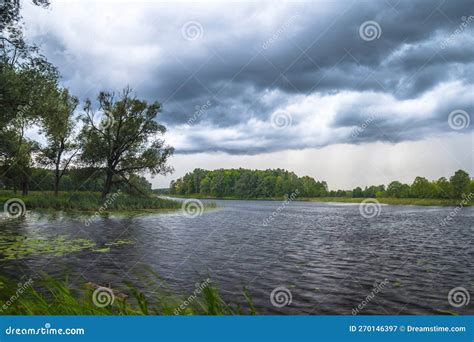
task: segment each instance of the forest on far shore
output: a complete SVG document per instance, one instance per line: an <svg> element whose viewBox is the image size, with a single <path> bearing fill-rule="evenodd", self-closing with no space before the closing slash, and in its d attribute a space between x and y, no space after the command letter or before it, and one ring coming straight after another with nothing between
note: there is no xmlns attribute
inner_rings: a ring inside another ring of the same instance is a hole
<svg viewBox="0 0 474 342"><path fill-rule="evenodd" d="M219 198L231 197L236 198L268 198L288 196L297 191L298 197L346 197L359 198L378 197L411 198L457 199L474 192L474 182L466 171L458 170L448 179L442 177L436 180L430 181L424 177L417 176L411 184L405 184L398 181L393 181L387 185L372 185L364 188L358 187L351 190L329 190L326 181L317 181L313 178L308 176L298 177L295 173L281 169L253 170L239 168L241 169L224 169L212 170L196 169L183 177L171 182L169 192L173 195L198 195Z"/></svg>

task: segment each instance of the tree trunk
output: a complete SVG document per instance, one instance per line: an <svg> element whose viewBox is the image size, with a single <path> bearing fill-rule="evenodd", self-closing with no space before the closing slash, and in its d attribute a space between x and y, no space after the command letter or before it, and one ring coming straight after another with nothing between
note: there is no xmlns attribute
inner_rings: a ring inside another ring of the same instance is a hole
<svg viewBox="0 0 474 342"><path fill-rule="evenodd" d="M54 191L54 195L57 196L58 194L59 185L61 176L60 169L61 159L63 152L65 148L65 144L64 139L62 139L60 145L60 146L55 163L55 178Z"/></svg>
<svg viewBox="0 0 474 342"><path fill-rule="evenodd" d="M29 184L28 180L24 180L21 182L22 190L22 194L23 196L27 196L28 194L29 188Z"/></svg>
<svg viewBox="0 0 474 342"><path fill-rule="evenodd" d="M109 169L108 169L106 174L106 178L102 194L102 198L105 199L106 195L110 193L112 187L112 183L114 172Z"/></svg>
<svg viewBox="0 0 474 342"><path fill-rule="evenodd" d="M60 179L59 167L57 166L56 165L55 174L54 191L54 195L57 196L58 196L59 185Z"/></svg>

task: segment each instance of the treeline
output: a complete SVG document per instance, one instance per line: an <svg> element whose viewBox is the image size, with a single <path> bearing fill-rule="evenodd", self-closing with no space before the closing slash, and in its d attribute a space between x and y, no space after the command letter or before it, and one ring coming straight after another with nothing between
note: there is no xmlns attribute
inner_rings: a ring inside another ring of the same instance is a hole
<svg viewBox="0 0 474 342"><path fill-rule="evenodd" d="M317 182L312 178L307 176L303 177L298 177L295 173L280 169L272 170L225 169L221 169L210 171L199 169L195 169L194 171L175 181L170 182L170 194L185 195L198 194L207 196L218 197L261 198L279 197L290 194L298 190L299 196L306 197L324 197L329 194L326 182Z"/></svg>
<svg viewBox="0 0 474 342"><path fill-rule="evenodd" d="M97 96L96 101L86 100L82 102L67 89L60 86L58 69L41 55L37 47L26 42L23 37L20 2L16 0L4 0L0 14L0 185L26 195L30 189L53 190L57 196L59 190L77 186L74 190L84 190L85 184L73 183L78 173L94 170L94 175L101 177L101 182L94 178L87 179L88 184L97 184L104 197L115 188L135 183L141 186L144 180L137 176L146 172L152 175L163 174L173 171L166 163L173 150L161 138L166 129L155 120L162 108L159 102L151 103L138 99L127 86L121 94L102 91ZM25 133L32 128L38 129L42 137L36 140ZM49 7L49 0L32 0L35 5ZM40 172L45 173L45 178L37 177ZM81 170L73 173L72 169Z"/></svg>
<svg viewBox="0 0 474 342"><path fill-rule="evenodd" d="M104 186L104 178L105 174L103 170L91 168L70 168L62 178L57 190L66 192L75 191L101 192ZM135 195L145 194L147 195L153 193L152 185L145 177L137 175L132 175L127 180L128 182L119 183L114 185L111 192L116 192L119 190L123 193ZM34 167L31 170L29 191L54 191L54 184L55 176L53 171L48 169ZM13 189L14 185L10 179L0 180L0 190Z"/></svg>
<svg viewBox="0 0 474 342"><path fill-rule="evenodd" d="M374 185L363 188L357 187L352 190L329 190L326 181L317 181L308 176L300 177L293 173L282 169L270 170L226 169L211 170L196 169L192 172L188 173L183 177L171 182L169 193L176 195L200 195L221 198L225 197L244 198L267 198L289 196L298 189L298 197L351 197L355 198L382 197L405 198L425 198L456 199L474 192L474 183L467 172L459 169L449 180L443 177L434 181L430 181L423 177L416 177L412 184L406 184L396 181L391 182L388 186L382 185Z"/></svg>

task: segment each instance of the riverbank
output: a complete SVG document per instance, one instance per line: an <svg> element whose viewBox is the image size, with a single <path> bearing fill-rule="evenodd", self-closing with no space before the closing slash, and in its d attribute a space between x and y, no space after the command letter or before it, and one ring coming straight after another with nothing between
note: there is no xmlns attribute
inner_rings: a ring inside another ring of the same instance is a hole
<svg viewBox="0 0 474 342"><path fill-rule="evenodd" d="M31 192L26 196L15 194L11 191L0 191L0 206L3 207L8 203L9 211L18 209L21 210L47 210L79 212L107 212L111 211L116 212L143 211L170 210L181 208L181 203L168 199L160 198L151 194L149 197L141 196L132 196L124 193L118 192L110 194L107 199L102 199L100 193L96 192L61 192L56 196L51 192Z"/></svg>
<svg viewBox="0 0 474 342"><path fill-rule="evenodd" d="M242 297L237 299L246 303L244 307L240 304L224 302L219 291L209 278L197 283L193 292L188 294L178 293L169 289L159 276L153 274L147 278L146 286L153 289L154 296L147 295L140 289L133 285L119 289L103 286L83 280L83 284L80 288L74 287L66 281L58 280L46 274L42 274L40 278L31 278L18 282L4 277L0 278L0 285L1 290L0 299L3 304L0 308L0 315L244 315L252 315L256 314L252 301L247 291L243 290Z"/></svg>
<svg viewBox="0 0 474 342"><path fill-rule="evenodd" d="M474 206L474 199L470 201L463 201L463 199L441 199L419 198L397 198L384 197L380 198L373 198L382 204L397 205L437 206L457 206L461 205L466 206ZM274 201L283 201L287 199L283 197L261 198L251 198L225 197L220 198L209 196L203 196L199 194L185 195L172 195L167 195L171 198L175 197L178 198L191 198L215 200L251 200ZM320 202L327 203L335 202L338 203L360 203L367 199L365 198L337 197L315 197L313 198L295 198L294 201Z"/></svg>

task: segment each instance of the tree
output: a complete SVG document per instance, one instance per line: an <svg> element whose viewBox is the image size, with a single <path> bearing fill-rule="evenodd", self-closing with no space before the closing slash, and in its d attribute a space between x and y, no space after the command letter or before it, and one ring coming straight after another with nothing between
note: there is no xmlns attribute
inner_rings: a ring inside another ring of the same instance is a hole
<svg viewBox="0 0 474 342"><path fill-rule="evenodd" d="M434 197L435 190L433 186L426 178L422 177L416 177L412 185L411 186L411 192L414 197L421 198L430 198Z"/></svg>
<svg viewBox="0 0 474 342"><path fill-rule="evenodd" d="M352 197L357 198L364 197L363 191L360 187L356 187L356 188L352 190Z"/></svg>
<svg viewBox="0 0 474 342"><path fill-rule="evenodd" d="M73 134L75 125L74 112L79 102L77 98L70 95L66 88L61 91L56 91L52 100L55 102L50 110L44 113L41 120L43 132L47 140L47 146L42 149L40 157L40 163L47 166L54 165L54 194L58 196L59 184L62 177L63 177L71 162L79 150L78 146L74 141L74 136ZM68 152L69 156L65 156Z"/></svg>
<svg viewBox="0 0 474 342"><path fill-rule="evenodd" d="M446 199L451 197L453 192L452 189L450 182L444 177L440 177L435 183L437 190L437 197Z"/></svg>
<svg viewBox="0 0 474 342"><path fill-rule="evenodd" d="M393 181L387 186L386 195L389 197L402 198L406 198L410 197L410 186L407 184L402 184L401 182L397 181Z"/></svg>
<svg viewBox="0 0 474 342"><path fill-rule="evenodd" d="M86 101L83 118L84 124L80 137L83 146L81 160L87 165L102 168L106 175L101 197L105 198L114 184L121 183L135 173L149 172L153 175L161 174L166 175L174 170L165 163L173 152L173 148L166 145L159 137L165 133L166 128L154 121L161 110L161 105L157 102L150 104L131 95L131 89L127 87L121 94L119 99L115 101L115 95L107 92L101 92L98 96L99 110L95 111L90 100ZM102 113L100 123L96 118Z"/></svg>
<svg viewBox="0 0 474 342"><path fill-rule="evenodd" d="M38 144L25 137L25 130L36 122L41 112L44 101L44 92L49 90L51 86L55 87L58 79L58 73L55 67L47 61L45 57L40 54L36 46L27 44L24 39L21 25L20 0L3 0L0 15L0 149L0 168L12 184L14 191L19 184L25 196L28 192L33 163L32 155L36 152ZM48 0L32 0L35 5L46 7L50 4Z"/></svg>
<svg viewBox="0 0 474 342"><path fill-rule="evenodd" d="M470 182L470 178L468 173L462 170L459 170L455 172L455 173L450 179L450 183L452 188L453 196L456 198L460 198L462 194L466 194L469 190Z"/></svg>

